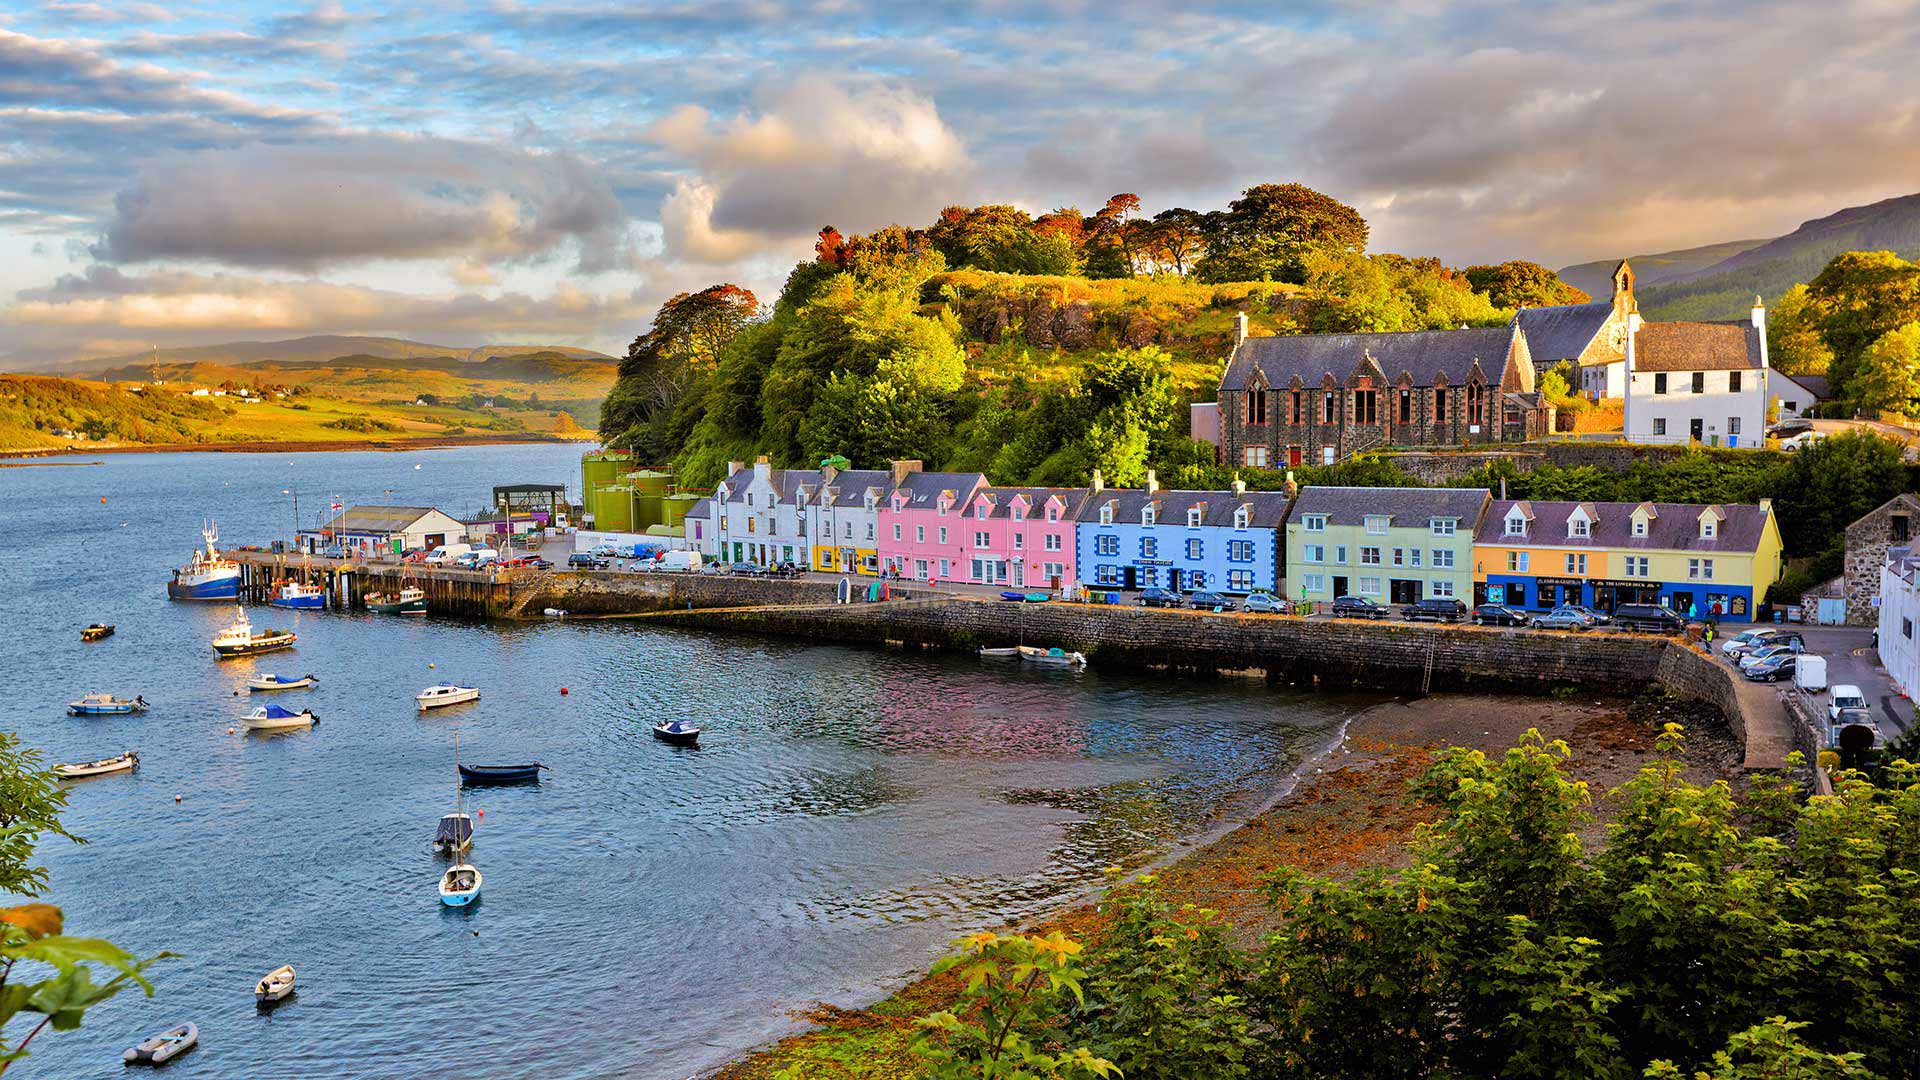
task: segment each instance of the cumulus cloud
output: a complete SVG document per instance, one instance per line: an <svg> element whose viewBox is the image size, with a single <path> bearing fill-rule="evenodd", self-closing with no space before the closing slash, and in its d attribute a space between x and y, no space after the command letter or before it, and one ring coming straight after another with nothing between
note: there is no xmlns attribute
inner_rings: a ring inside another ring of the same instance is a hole
<svg viewBox="0 0 1920 1080"><path fill-rule="evenodd" d="M337 136L291 144L258 144L169 157L142 168L137 184L116 197L114 212L95 251L97 257L120 262L194 258L239 266L304 269L381 259L465 257L470 260L526 260L550 254L568 241L579 246L581 269L594 273L633 263L627 213L594 168L567 154L534 154L503 146L437 138L366 134Z"/></svg>
<svg viewBox="0 0 1920 1080"><path fill-rule="evenodd" d="M968 188L973 167L962 140L944 123L932 102L905 89L877 84L850 90L818 78L807 78L768 94L762 108L720 120L697 106L682 106L651 126L650 138L695 166L698 176L679 185L662 206L662 222L669 252L711 262L729 261L751 252L755 243L770 244L812 236L820 225L831 223L845 230L866 230L897 221L928 220L940 206Z"/></svg>

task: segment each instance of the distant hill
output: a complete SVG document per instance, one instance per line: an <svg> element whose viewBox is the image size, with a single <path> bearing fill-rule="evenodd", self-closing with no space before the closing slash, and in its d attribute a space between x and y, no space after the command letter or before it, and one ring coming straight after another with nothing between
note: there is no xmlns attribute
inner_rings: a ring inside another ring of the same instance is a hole
<svg viewBox="0 0 1920 1080"><path fill-rule="evenodd" d="M591 360L615 360L605 354L577 347L535 344L519 345L447 346L397 338L347 335L314 335L281 341L247 341L158 349L158 361L162 364L211 364L234 366L268 362L287 364L323 362L350 357L373 357L396 360L423 358L452 358L477 363L498 357L541 353ZM25 369L71 374L94 373L154 363L156 353L149 351L43 364L23 363Z"/></svg>
<svg viewBox="0 0 1920 1080"><path fill-rule="evenodd" d="M1661 253L1627 256L1635 272L1640 288L1692 274L1746 251L1770 243L1766 238L1718 243L1704 246ZM1611 295L1611 275L1620 259L1614 258L1567 266L1557 272L1561 279L1599 299Z"/></svg>

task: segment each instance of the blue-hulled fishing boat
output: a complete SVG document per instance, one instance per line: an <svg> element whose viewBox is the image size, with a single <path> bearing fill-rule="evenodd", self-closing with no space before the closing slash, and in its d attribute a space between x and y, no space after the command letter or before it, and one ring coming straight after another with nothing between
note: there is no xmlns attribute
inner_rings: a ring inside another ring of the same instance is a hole
<svg viewBox="0 0 1920 1080"><path fill-rule="evenodd" d="M108 693L94 693L67 704L67 714L77 716L120 715L147 711L149 706L139 694L132 700L119 699Z"/></svg>
<svg viewBox="0 0 1920 1080"><path fill-rule="evenodd" d="M301 610L319 610L325 607L325 593L319 587L293 582L283 582L270 593L269 604L274 607Z"/></svg>
<svg viewBox="0 0 1920 1080"><path fill-rule="evenodd" d="M299 676L283 676L271 673L263 673L250 678L248 685L249 690L260 692L312 687L317 684L317 678L311 674Z"/></svg>
<svg viewBox="0 0 1920 1080"><path fill-rule="evenodd" d="M184 600L237 600L241 571L238 564L221 556L216 547L218 536L216 525L209 521L203 528L204 550L196 551L188 564L175 570L167 588L169 598Z"/></svg>

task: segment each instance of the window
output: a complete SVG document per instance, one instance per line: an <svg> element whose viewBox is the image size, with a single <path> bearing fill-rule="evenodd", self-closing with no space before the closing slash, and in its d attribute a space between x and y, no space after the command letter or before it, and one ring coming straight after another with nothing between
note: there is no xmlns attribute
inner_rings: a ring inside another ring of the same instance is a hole
<svg viewBox="0 0 1920 1080"><path fill-rule="evenodd" d="M1334 554L1333 563L1341 565L1345 565L1348 561L1347 547L1344 545L1336 545L1334 549Z"/></svg>
<svg viewBox="0 0 1920 1080"><path fill-rule="evenodd" d="M1263 389L1252 389L1248 393L1246 404L1246 422L1250 425L1265 425L1267 421L1267 392Z"/></svg>
<svg viewBox="0 0 1920 1080"><path fill-rule="evenodd" d="M871 540L875 539L875 531L876 525L872 522L868 522L866 526L866 539Z"/></svg>
<svg viewBox="0 0 1920 1080"><path fill-rule="evenodd" d="M1387 516L1379 515L1367 515L1364 520L1366 534L1371 535L1385 535L1388 531L1390 520Z"/></svg>
<svg viewBox="0 0 1920 1080"><path fill-rule="evenodd" d="M1469 421L1470 425L1479 425L1483 423L1484 411L1484 389L1479 383L1468 384L1467 391Z"/></svg>
<svg viewBox="0 0 1920 1080"><path fill-rule="evenodd" d="M843 539L852 539L853 535L853 524L851 521L843 522Z"/></svg>
<svg viewBox="0 0 1920 1080"><path fill-rule="evenodd" d="M1324 515L1310 515L1303 517L1303 529L1308 532L1324 532L1326 527L1327 519Z"/></svg>
<svg viewBox="0 0 1920 1080"><path fill-rule="evenodd" d="M989 515L990 506L984 499L976 505L975 512L976 520L986 520Z"/></svg>
<svg viewBox="0 0 1920 1080"><path fill-rule="evenodd" d="M1569 519L1568 526L1568 536L1574 538L1588 538L1590 534L1588 520L1583 517L1574 517Z"/></svg>
<svg viewBox="0 0 1920 1080"><path fill-rule="evenodd" d="M1157 540L1152 537L1142 537L1139 546L1140 556L1143 558L1154 558L1157 554Z"/></svg>
<svg viewBox="0 0 1920 1080"><path fill-rule="evenodd" d="M1043 574L1048 581L1063 580L1065 576L1063 563L1055 562L1047 562L1042 565Z"/></svg>
<svg viewBox="0 0 1920 1080"><path fill-rule="evenodd" d="M1412 420L1412 395L1410 390L1400 389L1397 393L1397 421L1402 424L1410 424Z"/></svg>
<svg viewBox="0 0 1920 1080"><path fill-rule="evenodd" d="M1253 583L1253 575L1251 571L1245 570L1229 570L1228 575L1228 588L1233 591L1240 592L1252 591Z"/></svg>
<svg viewBox="0 0 1920 1080"><path fill-rule="evenodd" d="M1359 549L1359 559L1360 565L1371 565L1376 566L1381 565L1381 547L1364 546Z"/></svg>
<svg viewBox="0 0 1920 1080"><path fill-rule="evenodd" d="M949 534L947 527L942 526L937 529L938 542L943 545L948 543Z"/></svg>
<svg viewBox="0 0 1920 1080"><path fill-rule="evenodd" d="M1668 377L1666 373L1656 373L1654 376L1654 393L1657 395L1665 395L1668 391Z"/></svg>
<svg viewBox="0 0 1920 1080"><path fill-rule="evenodd" d="M1713 579L1713 566L1714 560L1703 558L1688 559L1688 580L1708 581Z"/></svg>
<svg viewBox="0 0 1920 1080"><path fill-rule="evenodd" d="M1103 564L1096 567L1095 580L1102 584L1113 584L1119 581L1118 567Z"/></svg>
<svg viewBox="0 0 1920 1080"><path fill-rule="evenodd" d="M1045 520L1049 522L1057 522L1060 518L1060 510L1058 506L1052 505L1048 505L1045 511Z"/></svg>
<svg viewBox="0 0 1920 1080"><path fill-rule="evenodd" d="M1268 463L1268 449L1263 446L1249 446L1244 449L1244 464L1249 467L1265 467Z"/></svg>
<svg viewBox="0 0 1920 1080"><path fill-rule="evenodd" d="M1516 513L1508 515L1504 522L1504 534L1511 536L1526 536L1526 520L1524 516Z"/></svg>
<svg viewBox="0 0 1920 1080"><path fill-rule="evenodd" d="M1295 389L1290 392L1290 403L1291 423L1298 424L1302 422L1302 391Z"/></svg>
<svg viewBox="0 0 1920 1080"><path fill-rule="evenodd" d="M1398 547L1394 547L1391 553L1391 564L1397 567L1406 565L1405 559L1406 549Z"/></svg>
<svg viewBox="0 0 1920 1080"><path fill-rule="evenodd" d="M1303 591L1318 593L1326 590L1325 574L1319 573L1302 574L1302 587Z"/></svg>
<svg viewBox="0 0 1920 1080"><path fill-rule="evenodd" d="M973 536L973 546L977 548L987 548L990 544L990 537L988 533L983 531L976 531Z"/></svg>
<svg viewBox="0 0 1920 1080"><path fill-rule="evenodd" d="M928 562L925 560L916 560L915 564L914 577L920 580L926 580L928 572Z"/></svg>
<svg viewBox="0 0 1920 1080"><path fill-rule="evenodd" d="M1111 503L1102 506L1099 515L1099 522L1103 525L1111 525L1113 522L1113 507Z"/></svg>
<svg viewBox="0 0 1920 1080"><path fill-rule="evenodd" d="M1644 556L1628 556L1625 561L1625 572L1628 577L1644 578L1649 576L1649 558Z"/></svg>
<svg viewBox="0 0 1920 1080"><path fill-rule="evenodd" d="M1143 508L1141 518L1141 524L1144 526L1150 526L1156 524L1157 520L1157 509L1153 505L1149 505Z"/></svg>
<svg viewBox="0 0 1920 1080"><path fill-rule="evenodd" d="M1190 560L1199 560L1203 558L1203 541L1196 538L1187 540L1186 545L1186 558Z"/></svg>
<svg viewBox="0 0 1920 1080"><path fill-rule="evenodd" d="M1646 537L1648 534L1648 520L1642 516L1637 516L1633 518L1631 532L1634 537Z"/></svg>
<svg viewBox="0 0 1920 1080"><path fill-rule="evenodd" d="M1228 548L1228 561L1233 562L1251 562L1253 558L1254 546L1251 541L1239 540L1229 541Z"/></svg>
<svg viewBox="0 0 1920 1080"><path fill-rule="evenodd" d="M1354 422L1358 424L1372 424L1377 422L1376 407L1376 392L1372 390L1359 390L1353 392Z"/></svg>
<svg viewBox="0 0 1920 1080"><path fill-rule="evenodd" d="M1701 523L1700 533L1701 539L1715 539L1717 532L1717 524L1713 518L1709 517L1703 519Z"/></svg>
<svg viewBox="0 0 1920 1080"><path fill-rule="evenodd" d="M1187 516L1187 526L1190 528L1196 528L1201 526L1202 522L1203 510L1198 507L1193 507L1188 509Z"/></svg>
<svg viewBox="0 0 1920 1080"><path fill-rule="evenodd" d="M1016 531L1011 534L1012 545L1012 549L1017 551L1024 549L1024 533Z"/></svg>
<svg viewBox="0 0 1920 1080"><path fill-rule="evenodd" d="M1691 389L1692 393L1697 394L1703 393L1705 388L1705 372L1693 372L1691 379Z"/></svg>
<svg viewBox="0 0 1920 1080"><path fill-rule="evenodd" d="M1741 392L1742 384L1742 377L1743 373L1739 371L1734 371L1729 373L1728 380L1728 391L1731 393L1737 393Z"/></svg>
<svg viewBox="0 0 1920 1080"><path fill-rule="evenodd" d="M939 575L942 579L946 579L950 577L950 561L946 559L941 559L938 564L939 566Z"/></svg>
<svg viewBox="0 0 1920 1080"><path fill-rule="evenodd" d="M1025 520L1026 516L1025 508L1021 505L1015 504L1009 508L1010 519L1017 522Z"/></svg>
<svg viewBox="0 0 1920 1080"><path fill-rule="evenodd" d="M751 493L747 493L747 505L751 508L755 506L755 496Z"/></svg>
<svg viewBox="0 0 1920 1080"><path fill-rule="evenodd" d="M1739 435L1741 432L1741 418L1736 416L1728 418L1727 429L1729 435Z"/></svg>
<svg viewBox="0 0 1920 1080"><path fill-rule="evenodd" d="M1433 403L1434 419L1436 423L1444 423L1447 419L1447 387L1442 386L1433 388Z"/></svg>
<svg viewBox="0 0 1920 1080"><path fill-rule="evenodd" d="M915 530L916 536L916 542L920 543L924 543L926 539L926 531L924 525L918 525Z"/></svg>
<svg viewBox="0 0 1920 1080"><path fill-rule="evenodd" d="M1326 549L1324 545L1305 545L1303 549L1303 560L1308 563L1324 563L1326 559Z"/></svg>
<svg viewBox="0 0 1920 1080"><path fill-rule="evenodd" d="M1235 510L1234 523L1234 529L1244 529L1250 526L1250 512L1248 507L1243 506Z"/></svg>
<svg viewBox="0 0 1920 1080"><path fill-rule="evenodd" d="M751 534L757 532L757 518L750 516L747 519L747 532Z"/></svg>
<svg viewBox="0 0 1920 1080"><path fill-rule="evenodd" d="M1666 418L1654 418L1653 423L1653 434L1657 436L1664 436L1666 433Z"/></svg>
<svg viewBox="0 0 1920 1080"><path fill-rule="evenodd" d="M1907 639L1911 640L1913 636L1913 624L1910 618L1902 617L1902 636Z"/></svg>
<svg viewBox="0 0 1920 1080"><path fill-rule="evenodd" d="M1895 542L1904 542L1908 540L1910 535L1910 518L1906 515L1889 515L1889 535L1891 540Z"/></svg>
<svg viewBox="0 0 1920 1080"><path fill-rule="evenodd" d="M1334 391L1325 391L1323 395L1322 410L1322 423L1333 424L1336 418L1336 395Z"/></svg>
<svg viewBox="0 0 1920 1080"><path fill-rule="evenodd" d="M1358 593L1362 595L1379 595L1381 591L1380 584L1382 580L1378 577L1370 577L1364 576L1358 578Z"/></svg>
<svg viewBox="0 0 1920 1080"><path fill-rule="evenodd" d="M1453 549L1431 549L1431 565L1437 569L1452 569L1455 565L1455 553Z"/></svg>
<svg viewBox="0 0 1920 1080"><path fill-rule="evenodd" d="M1565 556L1565 572L1569 575L1583 575L1587 574L1588 556L1584 553L1570 553Z"/></svg>
<svg viewBox="0 0 1920 1080"><path fill-rule="evenodd" d="M1507 568L1510 573L1525 573L1529 571L1530 553L1526 552L1507 552Z"/></svg>
<svg viewBox="0 0 1920 1080"><path fill-rule="evenodd" d="M1118 555L1118 537L1113 535L1100 535L1095 538L1095 551L1097 555L1112 556Z"/></svg>
<svg viewBox="0 0 1920 1080"><path fill-rule="evenodd" d="M1450 579L1434 579L1430 582L1429 595L1436 598L1451 598L1455 597L1454 582Z"/></svg>
<svg viewBox="0 0 1920 1080"><path fill-rule="evenodd" d="M1457 534L1457 519L1447 518L1435 518L1430 520L1430 530L1433 536L1451 537Z"/></svg>
<svg viewBox="0 0 1920 1080"><path fill-rule="evenodd" d="M1044 550L1051 552L1057 552L1062 550L1062 537L1057 533L1049 533L1045 535L1043 543Z"/></svg>
<svg viewBox="0 0 1920 1080"><path fill-rule="evenodd" d="M901 524L895 523L892 529L893 540L899 543L903 538L903 532Z"/></svg>

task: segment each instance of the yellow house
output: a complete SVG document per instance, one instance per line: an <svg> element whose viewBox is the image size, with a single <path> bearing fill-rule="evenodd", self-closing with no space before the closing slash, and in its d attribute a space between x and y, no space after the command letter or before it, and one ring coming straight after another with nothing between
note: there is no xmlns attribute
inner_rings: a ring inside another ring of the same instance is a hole
<svg viewBox="0 0 1920 1080"><path fill-rule="evenodd" d="M1756 506L1494 500L1482 520L1473 547L1475 603L1502 603L1541 612L1562 604L1581 604L1604 612L1626 603L1660 604L1689 617L1749 622L1782 571L1782 543L1770 499Z"/></svg>

